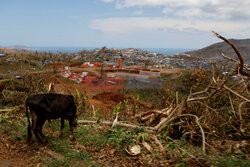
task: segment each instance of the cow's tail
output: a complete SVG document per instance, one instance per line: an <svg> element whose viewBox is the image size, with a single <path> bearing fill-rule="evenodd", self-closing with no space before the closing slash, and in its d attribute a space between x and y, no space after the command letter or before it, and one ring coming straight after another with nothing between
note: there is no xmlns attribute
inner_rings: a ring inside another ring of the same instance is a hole
<svg viewBox="0 0 250 167"><path fill-rule="evenodd" d="M26 105L28 104L25 104L26 114L28 121L27 136L28 134L27 139L27 143L29 143L31 139L32 136L31 127L29 116L28 109L30 108Z"/></svg>

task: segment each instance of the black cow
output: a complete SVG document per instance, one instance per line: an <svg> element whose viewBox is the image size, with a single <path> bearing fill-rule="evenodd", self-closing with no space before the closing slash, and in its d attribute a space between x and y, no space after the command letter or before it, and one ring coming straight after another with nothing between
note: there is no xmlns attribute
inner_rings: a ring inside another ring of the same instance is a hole
<svg viewBox="0 0 250 167"><path fill-rule="evenodd" d="M47 139L45 137L42 132L42 127L44 124L46 120L61 118L61 126L60 137L62 137L62 131L64 127L64 119L67 119L69 121L70 131L72 136L72 140L75 140L73 133L73 127L76 127L77 123L76 107L73 96L69 95L53 94L38 94L28 97L26 100L26 113L28 120L28 129L27 127L28 132L27 143L30 143L30 141L32 137L31 127L29 118L28 109L29 109L32 116L32 130L39 142L43 143L47 143Z"/></svg>

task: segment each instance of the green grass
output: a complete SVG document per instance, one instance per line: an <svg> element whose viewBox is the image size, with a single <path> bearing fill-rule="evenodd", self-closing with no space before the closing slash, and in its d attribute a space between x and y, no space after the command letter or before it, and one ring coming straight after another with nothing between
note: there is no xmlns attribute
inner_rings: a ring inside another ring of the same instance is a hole
<svg viewBox="0 0 250 167"><path fill-rule="evenodd" d="M87 166L100 166L94 163L98 157L92 155L93 150L97 152L108 147L114 148L122 154L116 154L117 158L129 158L123 149L127 146L135 144L135 140L147 140L150 135L146 133L144 129L136 129L132 130L119 127L112 129L101 127L98 125L79 125L74 131L75 136L77 141L75 142L70 141L70 137L68 121L65 121L64 137L60 138L58 135L60 131L60 120L52 120L50 124L47 121L43 129L47 139L48 139L48 143L46 146L40 145L33 135L33 140L31 144L28 148L32 155L28 159L29 164L40 164L45 167L49 166L53 167L62 166L68 167ZM238 153L233 155L228 154L222 155L213 154L210 152L209 156L202 156L202 152L199 146L195 146L187 142L184 137L179 140L173 140L163 134L158 136L158 138L165 147L168 153L168 157L178 166L186 166L185 158L186 159L190 158L190 155L203 157L204 163L215 166L249 166L250 162L243 157L243 154ZM9 112L9 113L0 114L0 135L4 138L8 138L9 144L17 147L25 144L27 133L27 119L22 114ZM39 148L48 149L58 154L61 154L64 158L60 160L52 157L44 152L39 150ZM164 160L164 159L158 149L150 156L159 160ZM84 147L82 148L77 148L78 143ZM152 145L155 149L157 146Z"/></svg>
<svg viewBox="0 0 250 167"><path fill-rule="evenodd" d="M1 115L0 118L0 124L1 124L0 128L0 132L9 137L10 137L11 141L10 139L11 142L20 141L24 138L26 138L26 123L25 119L20 121L16 121L16 120L17 118L12 116L11 114L7 114L5 115ZM13 121L14 119L15 121Z"/></svg>
<svg viewBox="0 0 250 167"><path fill-rule="evenodd" d="M133 137L134 139L135 135L134 131L125 130L119 127L118 127L114 130L108 130L105 134L106 139L107 137L107 142L110 143L115 144L116 148L117 146L122 147L124 147L122 146L127 145L134 144Z"/></svg>
<svg viewBox="0 0 250 167"><path fill-rule="evenodd" d="M105 138L103 132L99 131L98 134L95 128L90 126L80 126L77 131L75 136L76 138L80 143L81 144L85 146L93 146L93 145L98 148L100 148L106 145L107 143L107 138Z"/></svg>
<svg viewBox="0 0 250 167"><path fill-rule="evenodd" d="M79 164L85 164L89 166L98 166L98 164L94 164L91 160L91 151L82 149L77 149L75 142L70 141L70 137L68 121L65 121L65 128L63 131L64 136L61 139L58 135L60 131L60 119L56 120L52 120L50 123L46 122L43 128L43 131L48 141L48 143L45 147L50 150L56 153L63 155L65 158L61 160L54 159L45 153L39 153L39 147L44 147L43 145L39 144L37 140L33 134L32 138L33 138L31 145L29 148L32 153L35 157L30 157L29 161L33 164L39 163L43 164L40 166L79 166ZM133 143L134 132L132 131L122 129L118 127L117 129L105 131L94 126L79 125L74 131L75 136L78 143L85 147L95 148L93 149L98 150L104 148L107 144L111 144L113 147L118 149L127 144ZM12 144L18 144L22 145L26 142L27 134L27 117L17 117L10 113L0 115L0 134L3 134L3 136L8 138L8 141Z"/></svg>
<svg viewBox="0 0 250 167"><path fill-rule="evenodd" d="M92 165L90 161L89 154L88 152L84 150L80 151L76 150L74 144L69 139L69 130L68 123L65 124L64 136L62 139L50 133L44 133L49 142L46 146L49 149L66 157L62 160L56 160L49 156L44 153L41 155L34 156L37 158L30 158L30 161L33 161L37 163L41 162L43 165L41 166L78 166L77 163ZM20 144L25 143L27 135L27 119L25 118L18 120L10 114L1 115L0 120L0 133L7 137L11 144L15 144L19 143ZM53 132L60 131L59 121L51 121L50 125L47 122L43 129L46 129L50 126L50 128ZM36 154L38 150L36 149L43 146L39 144L34 135L33 136L33 141L30 147L30 151ZM76 134L78 134L78 130L76 130ZM91 140L95 141L93 138Z"/></svg>
<svg viewBox="0 0 250 167"><path fill-rule="evenodd" d="M217 154L215 154L215 156L211 157L213 156L207 156L205 157L209 164L210 165L212 165L220 167L249 167L250 165L250 160L245 160L243 156L244 155L239 154L237 155L225 154L221 156Z"/></svg>

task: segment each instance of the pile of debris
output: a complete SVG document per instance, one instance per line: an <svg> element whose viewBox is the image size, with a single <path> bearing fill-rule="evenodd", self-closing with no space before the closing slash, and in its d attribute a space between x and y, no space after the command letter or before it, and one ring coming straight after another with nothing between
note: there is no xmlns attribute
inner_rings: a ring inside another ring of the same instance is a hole
<svg viewBox="0 0 250 167"><path fill-rule="evenodd" d="M69 72L71 71L65 71L67 72L62 72L61 75L62 76L69 79L74 81L78 83L84 83L87 81L85 81L87 77L88 73L89 72L82 72L81 75L74 73Z"/></svg>
<svg viewBox="0 0 250 167"><path fill-rule="evenodd" d="M249 117L250 102L249 83L250 71L243 71L244 61L240 53L234 44L215 32L216 36L231 45L238 57L239 61L235 60L233 61L237 61L237 74L240 79L240 82L232 82L231 77L227 77L216 74L215 68L212 63L212 75L209 82L203 87L199 84L195 85L197 91L195 92L191 89L189 95L184 97L180 100L177 92L175 100L169 103L170 105L161 110L155 110L149 109L133 117L143 124L143 126L122 123L118 122L118 111L114 122L105 121L99 122L99 124L112 125L113 128L116 125L132 128L143 128L148 132L152 133L153 132L160 134L167 129L169 134L176 133L174 137L180 137L184 135L190 139L191 141L201 145L204 156L207 152L206 146L211 146L217 140L243 141L242 143L246 143L245 140L249 140L249 125L248 121ZM130 98L123 97L117 94L101 94L93 98L98 99L108 99L116 101L116 102L126 100L130 102ZM244 144L240 150L247 154L249 153L246 148L249 144ZM80 123L95 123L98 121L85 121L83 119ZM204 77L202 74L198 76ZM200 79L201 83L204 79Z"/></svg>

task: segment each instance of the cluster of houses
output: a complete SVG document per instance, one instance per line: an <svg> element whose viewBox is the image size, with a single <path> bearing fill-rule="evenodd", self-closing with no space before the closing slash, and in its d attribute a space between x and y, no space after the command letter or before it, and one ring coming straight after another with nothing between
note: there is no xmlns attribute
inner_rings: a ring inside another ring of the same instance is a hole
<svg viewBox="0 0 250 167"><path fill-rule="evenodd" d="M206 70L211 69L210 64L214 62L218 63L218 60L214 60L206 58L193 57L187 54L169 55L160 54L147 52L142 50L132 48L126 49L110 49L104 48L106 49L97 49L92 51L84 51L77 53L77 57L82 61L97 62L101 62L104 64L112 66L117 66L118 59L122 59L122 66L138 66L150 68L155 68L182 69L186 68L191 69L201 69ZM232 66L232 63L225 60L220 60L219 63L222 68L227 69Z"/></svg>
<svg viewBox="0 0 250 167"><path fill-rule="evenodd" d="M77 61L93 62L97 62L96 64L86 63L81 66L83 67L100 66L102 62L102 64L109 65L114 67L119 66L118 60L121 60L123 66L137 66L149 68L153 68L182 69L186 68L189 69L200 69L207 70L211 68L210 64L214 62L220 65L221 68L226 71L231 68L234 64L231 62L226 60L222 60L218 61L218 59L214 60L206 58L193 57L187 54L169 55L159 54L132 48L124 49L111 49L104 47L101 49L87 50L83 50L79 52L75 53L63 53L56 56L58 61L66 61L70 60ZM44 65L53 62L57 62L53 60L46 60L42 62L41 61L40 65ZM6 60L9 61L15 61L12 57ZM0 58L7 56L4 54L0 54Z"/></svg>

